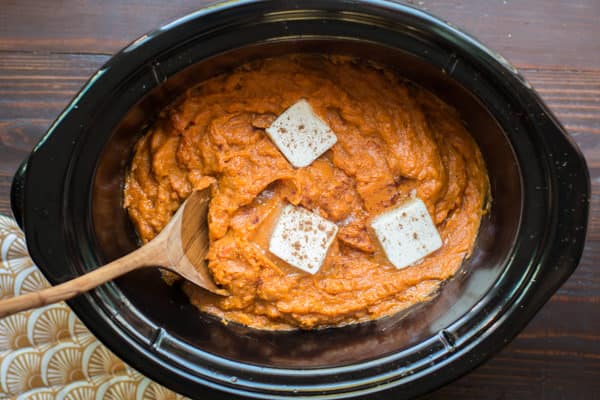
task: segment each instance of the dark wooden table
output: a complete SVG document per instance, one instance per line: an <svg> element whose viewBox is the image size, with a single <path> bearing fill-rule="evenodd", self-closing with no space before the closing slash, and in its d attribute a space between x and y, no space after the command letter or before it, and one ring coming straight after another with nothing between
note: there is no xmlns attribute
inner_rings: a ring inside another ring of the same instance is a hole
<svg viewBox="0 0 600 400"><path fill-rule="evenodd" d="M583 258L578 269L517 338L495 357L466 376L425 397L431 399L461 398L470 399L600 399L600 0L425 0L410 2L437 15L472 34L503 55L520 69L558 116L585 153L590 170L593 190L588 238ZM9 187L13 173L54 119L91 74L115 52L140 35L170 20L199 8L206 1L168 0L1 0L0 5L0 213L9 213Z"/></svg>

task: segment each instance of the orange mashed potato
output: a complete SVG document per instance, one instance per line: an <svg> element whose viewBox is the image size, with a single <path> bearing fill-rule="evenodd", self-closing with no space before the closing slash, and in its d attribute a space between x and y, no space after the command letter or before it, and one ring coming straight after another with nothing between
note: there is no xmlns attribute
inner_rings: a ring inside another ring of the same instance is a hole
<svg viewBox="0 0 600 400"><path fill-rule="evenodd" d="M227 297L215 296L187 282L182 288L196 307L223 319L262 329L309 329L355 323L390 315L433 297L441 283L450 278L472 252L490 188L482 155L455 110L433 95L382 67L346 57L307 55L294 55L255 61L200 83L162 112L150 130L137 144L124 191L124 204L144 243L156 237L191 191L212 185L209 219L210 247L207 264L216 283L232 293ZM268 236L276 214L284 202L305 207L338 224L339 232L320 271L313 276L283 263L267 250ZM412 266L398 270L387 261L369 227L370 219L407 199L413 192L425 202L443 241L443 247ZM279 114L303 97L338 136L338 143L308 167L297 169L292 167L264 132Z"/></svg>

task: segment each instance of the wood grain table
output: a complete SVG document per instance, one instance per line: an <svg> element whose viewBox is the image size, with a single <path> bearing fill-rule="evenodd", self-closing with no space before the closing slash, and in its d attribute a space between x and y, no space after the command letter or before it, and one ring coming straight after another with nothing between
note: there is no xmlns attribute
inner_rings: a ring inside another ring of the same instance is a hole
<svg viewBox="0 0 600 400"><path fill-rule="evenodd" d="M577 270L516 339L492 359L462 378L428 395L423 399L600 399L600 0L423 0L410 3L431 12L472 34L515 64L533 85L557 115L584 152L590 169L593 189L588 237L583 258ZM142 34L164 23L201 7L206 1L178 0L0 0L0 213L9 213L9 188L13 172L63 108L92 73L119 49Z"/></svg>

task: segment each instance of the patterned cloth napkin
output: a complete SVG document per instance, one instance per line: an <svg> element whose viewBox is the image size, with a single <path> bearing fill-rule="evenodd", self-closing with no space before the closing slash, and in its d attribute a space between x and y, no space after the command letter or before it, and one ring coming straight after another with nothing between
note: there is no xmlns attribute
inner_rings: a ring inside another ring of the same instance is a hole
<svg viewBox="0 0 600 400"><path fill-rule="evenodd" d="M131 399L152 400L183 399L185 398L157 384L125 364L98 341L86 328L65 302L19 313L0 320L0 399L37 400L55 399L60 400L86 400L90 399L127 400ZM23 234L13 219L0 215L0 299L39 290L50 285L28 256Z"/></svg>

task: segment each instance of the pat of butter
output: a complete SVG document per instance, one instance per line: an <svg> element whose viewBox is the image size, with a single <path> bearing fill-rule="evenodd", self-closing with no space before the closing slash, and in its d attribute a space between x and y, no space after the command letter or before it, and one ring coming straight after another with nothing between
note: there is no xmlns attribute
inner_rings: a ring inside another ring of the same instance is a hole
<svg viewBox="0 0 600 400"><path fill-rule="evenodd" d="M337 141L337 137L330 127L315 114L307 100L301 99L286 110L266 129L266 132L274 143L292 165L297 168L305 167L309 165L334 145Z"/></svg>
<svg viewBox="0 0 600 400"><path fill-rule="evenodd" d="M309 273L314 274L319 270L338 231L338 226L316 214L299 207L285 205L276 223L270 239L269 248L270 252L295 267Z"/></svg>
<svg viewBox="0 0 600 400"><path fill-rule="evenodd" d="M442 245L442 240L432 219L423 201L418 198L414 198L397 207L378 216L372 221L371 225L389 261L398 269L402 269L415 263L431 253L439 249Z"/></svg>

